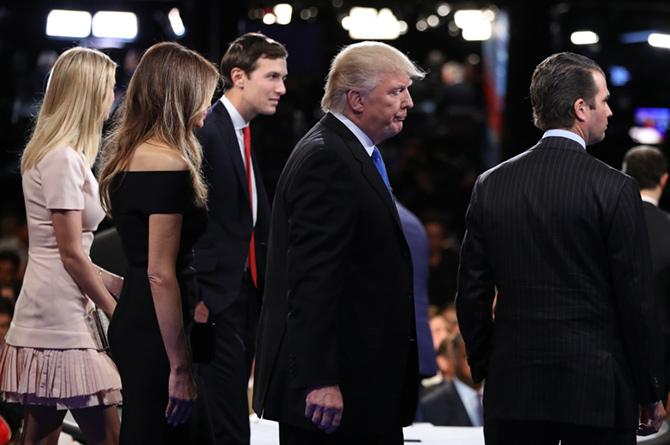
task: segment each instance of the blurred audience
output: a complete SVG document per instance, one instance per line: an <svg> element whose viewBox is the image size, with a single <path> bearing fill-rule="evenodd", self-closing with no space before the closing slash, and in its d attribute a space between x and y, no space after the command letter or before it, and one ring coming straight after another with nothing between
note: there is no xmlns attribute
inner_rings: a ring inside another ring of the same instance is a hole
<svg viewBox="0 0 670 445"><path fill-rule="evenodd" d="M430 317L429 322L431 334L433 342L434 349L437 350L439 346L448 336L447 321L442 314L438 313Z"/></svg>
<svg viewBox="0 0 670 445"><path fill-rule="evenodd" d="M424 217L424 224L428 236L429 248L429 267L428 290L430 304L442 309L454 301L456 290L456 280L458 268L458 244L449 234L447 230L447 226L443 218L435 214L430 214Z"/></svg>
<svg viewBox="0 0 670 445"><path fill-rule="evenodd" d="M21 264L19 256L15 251L9 250L0 250L0 296L13 302L15 302L20 290L21 285L21 281L19 277L20 268Z"/></svg>
<svg viewBox="0 0 670 445"><path fill-rule="evenodd" d="M482 386L473 383L471 372L466 358L465 345L460 335L456 335L444 341L445 345L446 360L450 363L450 367L453 372L453 376L451 380L446 379L435 389L421 399L420 406L424 419L436 426L483 426Z"/></svg>
<svg viewBox="0 0 670 445"><path fill-rule="evenodd" d="M453 303L449 303L444 309L441 314L445 320L446 324L447 336L451 338L452 337L460 333L455 305Z"/></svg>

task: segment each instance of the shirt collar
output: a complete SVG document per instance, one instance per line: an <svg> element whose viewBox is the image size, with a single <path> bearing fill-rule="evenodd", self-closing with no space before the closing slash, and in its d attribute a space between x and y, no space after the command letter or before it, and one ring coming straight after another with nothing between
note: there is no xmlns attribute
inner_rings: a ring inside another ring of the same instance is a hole
<svg viewBox="0 0 670 445"><path fill-rule="evenodd" d="M658 207L658 201L651 197L644 194L641 194L641 200L645 202L649 203L657 207Z"/></svg>
<svg viewBox="0 0 670 445"><path fill-rule="evenodd" d="M222 102L229 114L234 128L237 132L248 126L249 123L245 121L239 112L228 98L223 94L220 100Z"/></svg>
<svg viewBox="0 0 670 445"><path fill-rule="evenodd" d="M570 139L578 143L586 150L586 144L583 138L577 134L573 132L567 130L559 129L549 129L543 134L542 138L551 137L561 137Z"/></svg>
<svg viewBox="0 0 670 445"><path fill-rule="evenodd" d="M343 123L356 137L363 146L370 157L373 152L376 147L374 143L360 128L344 115L340 113L331 111L331 114Z"/></svg>

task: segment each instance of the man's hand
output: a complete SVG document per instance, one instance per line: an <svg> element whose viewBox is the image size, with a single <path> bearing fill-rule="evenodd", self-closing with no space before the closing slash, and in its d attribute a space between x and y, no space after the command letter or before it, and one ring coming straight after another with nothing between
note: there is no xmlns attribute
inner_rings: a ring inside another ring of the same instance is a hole
<svg viewBox="0 0 670 445"><path fill-rule="evenodd" d="M201 300L196 303L195 307L194 316L194 320L199 323L207 323L209 316L209 311L205 303Z"/></svg>
<svg viewBox="0 0 670 445"><path fill-rule="evenodd" d="M329 434L335 431L339 426L342 418L343 408L343 401L339 386L327 386L311 390L307 395L306 400L305 417L322 430Z"/></svg>
<svg viewBox="0 0 670 445"><path fill-rule="evenodd" d="M640 406L640 423L637 431L637 435L642 436L646 436L658 432L666 415L666 412L662 402L658 401L649 405Z"/></svg>

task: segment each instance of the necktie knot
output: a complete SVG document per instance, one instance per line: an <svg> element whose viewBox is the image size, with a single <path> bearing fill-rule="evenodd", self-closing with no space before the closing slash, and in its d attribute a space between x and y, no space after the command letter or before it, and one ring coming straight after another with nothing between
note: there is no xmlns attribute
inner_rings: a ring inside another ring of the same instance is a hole
<svg viewBox="0 0 670 445"><path fill-rule="evenodd" d="M386 187L391 194L392 190L385 166L380 152L378 148L374 147L372 154L372 158L373 162L381 177Z"/></svg>

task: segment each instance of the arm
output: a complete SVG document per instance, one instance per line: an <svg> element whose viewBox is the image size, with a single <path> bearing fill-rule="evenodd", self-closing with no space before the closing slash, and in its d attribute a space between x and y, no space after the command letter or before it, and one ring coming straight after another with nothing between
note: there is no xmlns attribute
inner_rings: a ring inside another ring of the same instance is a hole
<svg viewBox="0 0 670 445"><path fill-rule="evenodd" d="M123 287L124 278L120 276L108 271L101 267L96 265L97 269L105 287L108 291L114 298L114 299L118 300Z"/></svg>
<svg viewBox="0 0 670 445"><path fill-rule="evenodd" d="M179 247L182 222L182 214L150 214L149 219L148 278L160 331L170 366L169 390L169 400L165 415L170 425L176 425L184 422L188 417L196 396L196 388L192 375L190 355L187 346L183 323L180 291L176 275L176 264Z"/></svg>
<svg viewBox="0 0 670 445"><path fill-rule="evenodd" d="M328 433L335 430L339 424L343 408L343 402L339 387L338 350L338 321L339 305L342 294L347 251L353 240L353 230L356 224L355 217L356 196L348 166L334 153L326 150L316 150L306 158L285 193L290 216L289 227L290 243L287 256L287 270L290 290L288 296L289 316L287 320L287 338L292 370L292 386L307 389L305 416Z"/></svg>
<svg viewBox="0 0 670 445"><path fill-rule="evenodd" d="M64 266L67 271L82 291L101 309L110 317L116 308L116 302L104 284L97 267L91 261L82 248L82 216L80 210L52 210L52 221L59 253Z"/></svg>
<svg viewBox="0 0 670 445"><path fill-rule="evenodd" d="M491 351L491 340L494 326L493 313L493 302L495 294L495 286L492 269L487 257L482 224L483 226L480 196L480 180L478 180L473 190L470 203L466 215L466 224L467 230L462 243L459 269L458 288L456 303L459 326L466 345L468 359L472 372L474 382L478 383L485 379L488 371L488 364Z"/></svg>

